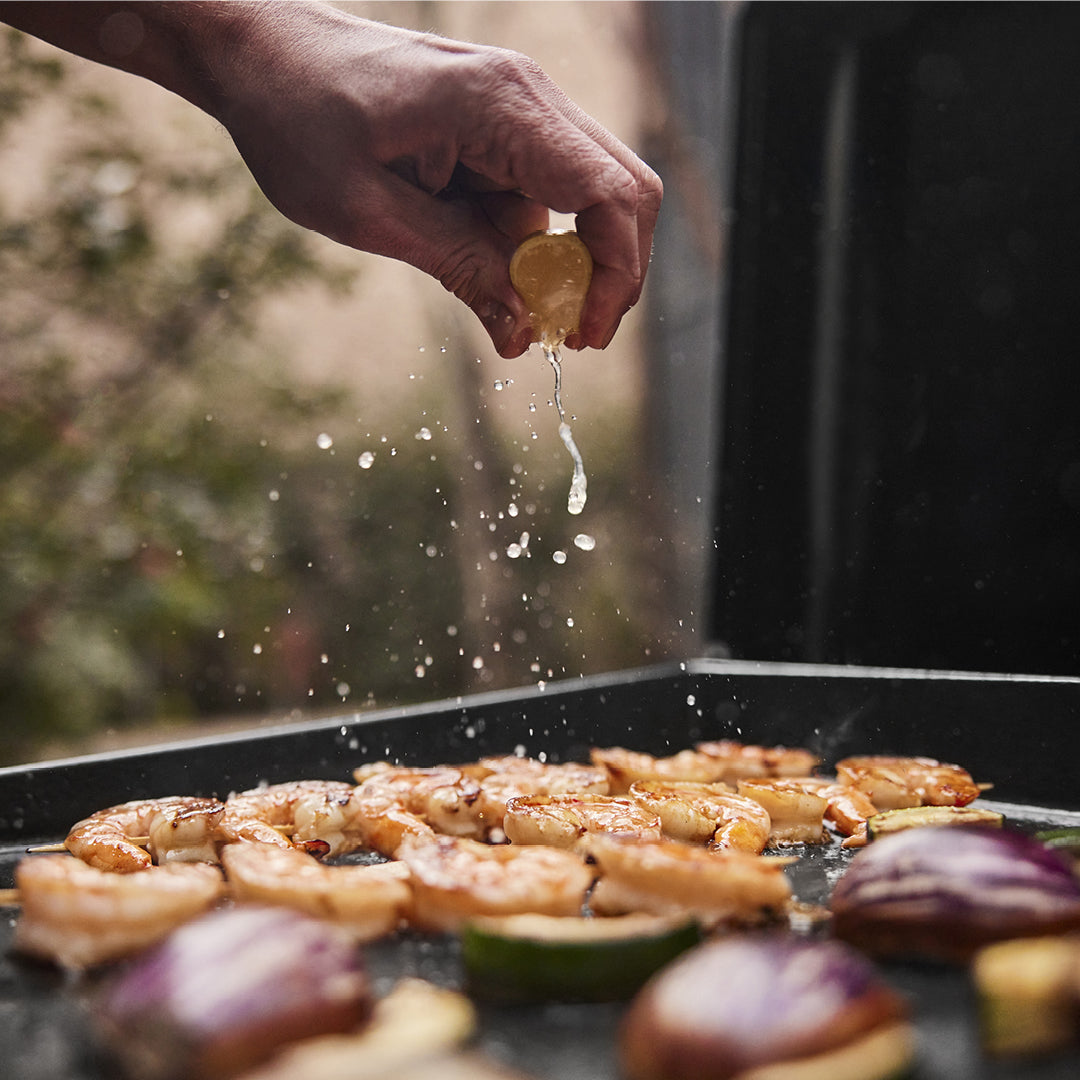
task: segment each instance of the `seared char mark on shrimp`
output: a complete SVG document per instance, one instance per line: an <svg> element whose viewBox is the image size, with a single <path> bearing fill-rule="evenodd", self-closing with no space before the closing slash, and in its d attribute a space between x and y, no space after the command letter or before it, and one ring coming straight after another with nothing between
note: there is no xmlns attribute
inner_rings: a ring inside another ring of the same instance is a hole
<svg viewBox="0 0 1080 1080"><path fill-rule="evenodd" d="M74 825L63 843L68 851L94 868L115 873L128 873L145 870L155 863L182 862L215 862L217 830L223 817L224 805L216 799L196 797L176 796L145 800L135 800L98 811ZM147 844L145 850L135 838Z"/></svg>
<svg viewBox="0 0 1080 1080"><path fill-rule="evenodd" d="M561 848L574 848L587 833L625 834L656 839L662 835L660 819L654 810L647 809L634 799L614 796L598 795L561 794L557 795L535 795L513 798L507 803L504 826L507 839L514 844L543 844Z"/></svg>
<svg viewBox="0 0 1080 1080"><path fill-rule="evenodd" d="M726 784L683 781L636 781L630 788L629 796L645 809L659 816L664 833L670 838L693 843L706 843L715 848L733 848L758 854L767 846L771 829L770 815L758 802L732 791Z"/></svg>

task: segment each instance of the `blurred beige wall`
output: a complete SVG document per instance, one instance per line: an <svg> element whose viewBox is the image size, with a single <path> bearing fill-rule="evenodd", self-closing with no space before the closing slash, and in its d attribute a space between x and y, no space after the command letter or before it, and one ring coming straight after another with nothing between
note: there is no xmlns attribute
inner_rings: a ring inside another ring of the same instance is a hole
<svg viewBox="0 0 1080 1080"><path fill-rule="evenodd" d="M262 327L309 379L350 387L373 429L390 404L407 405L419 382L436 381L445 373L440 364L448 338L474 351L488 410L525 429L538 421L528 403L546 403L551 393L551 374L536 350L512 362L499 358L469 312L434 280L409 266L321 241L327 258L360 272L356 286L349 297L328 297L318 289L300 290L265 310ZM639 61L639 6L628 2L473 0L404 0L400 2L342 3L335 5L362 17L529 53L582 108L629 145L637 148L651 92ZM227 134L213 120L171 94L146 81L87 62L67 58L80 89L100 88L125 103L128 121L142 143L178 166L210 156L235 153ZM633 311L608 350L571 355L565 366L564 400L578 416L633 412L640 391L639 311ZM38 110L33 123L14 125L0 150L0 193L12 210L18 210L48 178L48 159L62 133L50 128L53 113ZM178 245L200 229L197 218L174 221L173 238ZM108 350L87 347L88 356Z"/></svg>

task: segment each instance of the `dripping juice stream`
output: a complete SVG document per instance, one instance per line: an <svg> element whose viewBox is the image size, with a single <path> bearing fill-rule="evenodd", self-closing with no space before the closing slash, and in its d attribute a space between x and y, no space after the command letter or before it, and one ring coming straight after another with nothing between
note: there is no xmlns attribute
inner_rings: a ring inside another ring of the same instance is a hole
<svg viewBox="0 0 1080 1080"><path fill-rule="evenodd" d="M570 425L566 420L561 398L561 358L558 347L541 342L541 347L554 372L555 378L554 400L559 417L559 433L573 460L574 465L567 506L568 512L572 515L578 515L583 511L587 497L587 482L582 458L574 441Z"/></svg>

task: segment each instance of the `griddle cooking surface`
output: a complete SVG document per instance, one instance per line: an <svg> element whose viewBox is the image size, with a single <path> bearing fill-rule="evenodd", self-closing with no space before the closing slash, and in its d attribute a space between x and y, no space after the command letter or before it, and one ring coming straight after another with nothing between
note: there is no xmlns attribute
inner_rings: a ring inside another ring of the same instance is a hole
<svg viewBox="0 0 1080 1080"><path fill-rule="evenodd" d="M91 810L132 798L179 794L222 794L258 783L306 776L346 780L357 763L384 758L423 766L518 750L556 760L584 760L589 745L619 745L666 754L702 739L730 737L747 742L809 746L828 764L850 753L917 753L958 762L995 787L992 805L1023 829L1080 823L1074 792L1061 762L1080 708L1080 682L1069 680L697 662L580 682L535 693L489 695L422 708L349 717L254 735L0 771L0 887L10 886L14 866L29 844L60 839L70 824ZM86 1012L95 979L77 980L10 954L15 912L0 915L0 1072L8 1080L113 1080L117 1070L96 1050ZM1072 1080L1080 1074L1080 1052L1036 1062L990 1062L980 1054L972 990L965 972L929 965L888 964L881 970L910 1001L920 1038L916 1080ZM480 1005L482 1050L540 1080L618 1080L614 1042L623 1005L504 1007ZM367 947L368 963L380 989L409 974L457 988L462 980L455 941L449 938L408 934ZM850 856L836 844L788 849L802 856L786 870L799 900L822 904Z"/></svg>

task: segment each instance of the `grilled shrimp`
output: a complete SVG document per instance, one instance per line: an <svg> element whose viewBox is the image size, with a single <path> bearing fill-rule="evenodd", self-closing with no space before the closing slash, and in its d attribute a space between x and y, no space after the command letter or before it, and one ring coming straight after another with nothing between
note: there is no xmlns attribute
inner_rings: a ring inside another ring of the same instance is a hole
<svg viewBox="0 0 1080 1080"><path fill-rule="evenodd" d="M579 915L594 875L583 859L572 852L546 846L490 845L459 837L437 836L432 840L410 839L400 846L399 856L412 873L413 921L420 929L451 932L472 916L535 913L554 915Z"/></svg>
<svg viewBox="0 0 1080 1080"><path fill-rule="evenodd" d="M357 768L354 772L361 797L385 796L394 800L405 810L420 817L440 833L482 840L485 831L481 816L479 781L458 768L446 766L423 768L396 766L382 762Z"/></svg>
<svg viewBox="0 0 1080 1080"><path fill-rule="evenodd" d="M725 772L721 779L728 783L752 777L797 777L807 775L820 763L820 757L805 749L780 746L747 745L731 739L696 743L696 751L724 764Z"/></svg>
<svg viewBox="0 0 1080 1080"><path fill-rule="evenodd" d="M623 795L636 780L685 781L708 783L724 782L734 784L738 779L753 776L806 775L820 760L809 751L794 748L747 745L731 740L700 742L692 749L685 749L667 757L659 757L618 747L592 749L591 760L608 770L612 793Z"/></svg>
<svg viewBox="0 0 1080 1080"><path fill-rule="evenodd" d="M222 849L222 861L234 898L243 901L253 901L289 907L343 926L360 942L372 941L395 931L406 916L411 899L408 868L397 862L362 865L327 866L301 850L256 843L236 843Z"/></svg>
<svg viewBox="0 0 1080 1080"><path fill-rule="evenodd" d="M834 779L814 777L792 778L789 782L798 786L805 792L825 799L824 819L831 823L845 839L841 844L845 847L856 847L865 845L867 834L867 819L879 811L868 794L856 787L838 782Z"/></svg>
<svg viewBox="0 0 1080 1080"><path fill-rule="evenodd" d="M722 781L725 773L725 765L716 759L695 750L686 749L667 757L656 757L650 754L620 747L592 748L590 753L591 761L607 770L611 794L625 795L634 782L640 780L687 781L708 783Z"/></svg>
<svg viewBox="0 0 1080 1080"><path fill-rule="evenodd" d="M837 781L867 794L878 811L925 805L946 805L965 806L977 798L982 789L964 768L923 757L897 757L878 755L847 757L836 764Z"/></svg>
<svg viewBox="0 0 1080 1080"><path fill-rule="evenodd" d="M481 786L477 808L488 840L498 842L505 838L503 824L507 803L513 798L533 795L588 794L607 795L609 791L607 770L599 766L574 762L562 763L547 763L534 758L506 755L482 758L473 765L462 766L462 771L476 778Z"/></svg>
<svg viewBox="0 0 1080 1080"><path fill-rule="evenodd" d="M371 793L362 785L345 795L337 794L320 797L309 796L299 801L296 807L292 837L296 845L320 856L331 857L363 848L393 859L398 847L406 837L429 839L436 835L435 830L418 815L404 808L392 794L382 791Z"/></svg>
<svg viewBox="0 0 1080 1080"><path fill-rule="evenodd" d="M93 868L116 873L129 873L146 869L155 863L184 862L217 862L216 832L223 815L224 805L215 799L176 796L146 800L136 800L98 811L74 825L65 840L66 849ZM132 838L148 837L146 850Z"/></svg>
<svg viewBox="0 0 1080 1080"><path fill-rule="evenodd" d="M582 843L600 875L590 897L590 906L597 915L612 915L641 912L664 915L690 915L709 928L724 924L753 924L787 908L793 892L783 869L792 859L757 855L733 849L715 851L673 840L646 841L594 834Z"/></svg>
<svg viewBox="0 0 1080 1080"><path fill-rule="evenodd" d="M771 823L768 845L773 846L796 843L819 843L825 841L828 835L824 827L824 816L829 802L821 792L807 789L798 778L770 778L741 779L737 785L737 793L760 804L768 813Z"/></svg>
<svg viewBox="0 0 1080 1080"><path fill-rule="evenodd" d="M658 815L664 832L669 838L690 842L707 842L713 849L734 848L760 855L768 843L771 829L770 814L758 802L734 792L723 783L702 783L687 781L636 781L630 788L630 797L651 813Z"/></svg>
<svg viewBox="0 0 1080 1080"><path fill-rule="evenodd" d="M76 970L130 955L158 941L182 923L210 908L224 892L221 872L211 865L174 863L163 866L149 866L140 873L113 873L66 855L38 855L22 860L15 869L22 911L15 933L16 949Z"/></svg>
<svg viewBox="0 0 1080 1080"><path fill-rule="evenodd" d="M302 780L262 786L230 796L226 801L219 828L222 839L227 842L252 841L288 848L294 846L284 832L294 828L298 806L314 800L349 796L353 787L346 782L318 780Z"/></svg>
<svg viewBox="0 0 1080 1080"><path fill-rule="evenodd" d="M657 839L662 836L661 821L655 810L648 809L632 798L601 795L560 794L556 795L535 795L512 798L506 806L504 829L508 840L514 844L543 844L560 848L573 848L584 835L594 832L625 834Z"/></svg>

